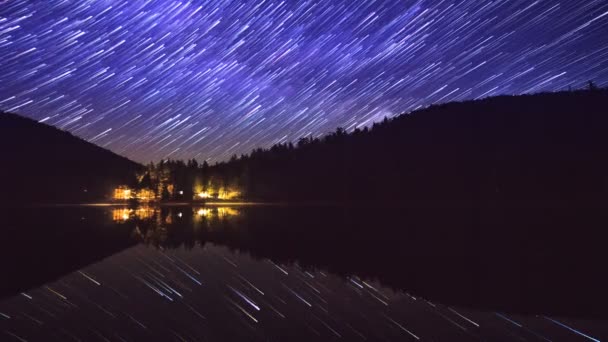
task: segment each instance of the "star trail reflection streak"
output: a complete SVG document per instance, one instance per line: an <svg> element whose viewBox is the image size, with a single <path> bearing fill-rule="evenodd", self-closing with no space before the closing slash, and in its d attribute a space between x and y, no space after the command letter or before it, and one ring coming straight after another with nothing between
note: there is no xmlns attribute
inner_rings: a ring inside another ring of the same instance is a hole
<svg viewBox="0 0 608 342"><path fill-rule="evenodd" d="M515 315L492 312L480 312L436 304L382 287L378 283L356 277L341 278L319 270L303 269L296 264L279 264L266 260L255 260L244 254L232 252L226 248L205 243L203 248L163 250L141 245L131 248L49 284L0 302L0 336L9 340L48 341L71 339L146 340L155 339L218 340L300 340L340 338L347 340L456 340L460 341L525 339L535 341L570 340L578 336L595 342L608 331L593 324L552 317ZM188 265L207 281L205 286L186 287L193 282L180 265ZM235 268L225 262L227 257L243 267ZM100 286L82 275L94 275ZM235 321L240 326L248 329L235 329ZM277 266L289 273L277 272ZM149 271L152 264L158 273Z"/></svg>
<svg viewBox="0 0 608 342"><path fill-rule="evenodd" d="M544 317L554 323L571 331L592 341L599 342L601 341L588 335L576 329L569 326L554 319L548 317Z"/></svg>
<svg viewBox="0 0 608 342"><path fill-rule="evenodd" d="M317 136L341 126L349 130L410 110L438 102L472 99L504 93L510 94L581 87L588 79L605 86L608 81L608 40L605 33L608 22L608 3L602 0L575 1L527 0L481 2L473 0L340 1L247 1L227 0L75 1L3 0L0 13L0 109L17 112L68 130L88 140L141 162L169 157L220 160L279 142L295 141L304 136Z"/></svg>
<svg viewBox="0 0 608 342"><path fill-rule="evenodd" d="M32 223L7 221L16 226L8 243L17 247L4 252L11 277L1 284L34 274L44 275L5 293L0 303L0 341L121 340L200 340L303 341L332 339L382 341L404 340L465 341L563 341L606 340L608 333L604 298L597 294L587 297L596 310L591 314L577 295L593 291L586 283L577 288L564 289L554 282L555 300L576 306L574 311L554 309L549 305L529 306L527 302L550 290L543 285L529 296L522 296L521 283L531 272L512 271L499 262L503 259L511 262L513 255L500 251L501 259L495 260L484 245L479 251L472 245L445 241L468 254L475 252L504 277L518 279L504 288L485 283L483 291L493 293L480 304L463 297L484 295L474 286L480 281L476 274L487 277L489 269L446 249L438 238L448 231L423 225L417 232L409 222L424 222L437 211L424 212L420 220L404 221L410 234L390 245L393 235L370 234L370 227L382 227L421 210L404 212L382 219L392 210L339 210L335 208L244 207L235 215L199 217L200 206L161 206L159 216L130 215L127 220L117 219L113 207L30 209L12 212L14 218L36 217ZM102 237L110 235L115 239L133 241L97 254L95 247L110 243ZM72 247L86 262L62 267L67 254L61 253ZM551 261L559 278L566 282L564 263ZM446 281L424 280L425 270L434 274L445 274ZM14 260L31 260L40 264L44 258L60 262L25 266ZM495 297L521 302L526 305L507 306L495 301ZM57 230L39 229L51 225L54 219L70 217L66 224L53 223ZM455 215L445 214L449 230L457 228ZM455 263L474 266L473 274L457 268ZM581 258L580 266L596 260L600 265L603 258ZM415 236L429 231L433 232L429 240ZM445 289L455 295L441 297L436 293ZM62 242L49 243L49 236L60 236ZM584 274L602 269L594 264ZM507 225L504 233L513 234L513 225ZM405 277L405 282L390 282L395 277ZM410 254L418 245L423 254ZM563 244L558 244L557 253L564 253ZM76 229L68 229L70 222L77 222ZM436 259L438 263L429 263L424 257ZM86 253L102 256L93 260ZM378 258L383 249L388 252L383 258ZM411 286L419 281L426 286Z"/></svg>

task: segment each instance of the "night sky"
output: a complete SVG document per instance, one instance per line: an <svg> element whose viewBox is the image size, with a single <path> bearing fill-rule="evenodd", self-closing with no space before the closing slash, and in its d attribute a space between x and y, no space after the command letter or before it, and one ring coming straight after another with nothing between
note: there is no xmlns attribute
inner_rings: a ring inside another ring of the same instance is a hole
<svg viewBox="0 0 608 342"><path fill-rule="evenodd" d="M166 158L195 158L212 162L279 142L294 141L305 135L321 135L341 126L349 130L432 103L478 98L500 94L512 94L580 88L590 79L604 87L608 82L608 2L604 0L526 0L480 1L476 0L324 1L260 1L78 0L0 0L0 109L21 114L70 131L83 138L141 162Z"/></svg>

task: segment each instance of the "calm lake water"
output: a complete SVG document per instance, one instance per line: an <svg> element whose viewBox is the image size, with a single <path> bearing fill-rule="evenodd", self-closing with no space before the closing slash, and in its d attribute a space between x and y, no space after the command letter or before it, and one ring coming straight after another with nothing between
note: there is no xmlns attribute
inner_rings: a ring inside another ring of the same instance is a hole
<svg viewBox="0 0 608 342"><path fill-rule="evenodd" d="M558 209L530 212L424 208L369 208L254 206L228 207L69 207L14 209L3 212L1 252L2 280L0 286L0 341L228 341L232 340L279 341L339 340L398 341L596 341L608 338L608 320L603 232L588 221L573 226L575 218Z"/></svg>

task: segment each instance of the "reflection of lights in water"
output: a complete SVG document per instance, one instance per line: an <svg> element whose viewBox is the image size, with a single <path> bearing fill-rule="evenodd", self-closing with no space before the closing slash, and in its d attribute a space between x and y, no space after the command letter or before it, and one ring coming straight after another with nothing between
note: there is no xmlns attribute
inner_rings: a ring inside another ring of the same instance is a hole
<svg viewBox="0 0 608 342"><path fill-rule="evenodd" d="M112 209L112 217L114 221L126 221L130 219L146 219L154 217L155 210L151 207L139 207L135 209L129 208L116 208Z"/></svg>
<svg viewBox="0 0 608 342"><path fill-rule="evenodd" d="M197 211L197 215L202 217L203 216L209 216L210 214L210 210L208 209L202 208Z"/></svg>
<svg viewBox="0 0 608 342"><path fill-rule="evenodd" d="M158 211L158 210L150 206L143 206L135 209L123 207L119 208L112 208L112 216L113 220L118 222L131 220L134 219L146 219L153 218ZM204 207L202 208L194 208L193 212L195 216L200 218L204 217L209 218L216 217L223 218L241 215L238 209L230 207ZM172 224L172 215L167 215L165 218L165 224ZM184 218L184 212L178 212L174 215L178 218Z"/></svg>
<svg viewBox="0 0 608 342"><path fill-rule="evenodd" d="M112 209L112 217L114 221L125 221L129 219L131 209L125 208L116 208Z"/></svg>
<svg viewBox="0 0 608 342"><path fill-rule="evenodd" d="M219 207L217 208L203 208L195 209L196 215L199 217L219 217L224 218L222 217L236 216L240 214L238 210L234 208L228 207Z"/></svg>
<svg viewBox="0 0 608 342"><path fill-rule="evenodd" d="M219 207L218 210L218 216L222 217L235 216L236 216L240 213L236 209L228 207Z"/></svg>

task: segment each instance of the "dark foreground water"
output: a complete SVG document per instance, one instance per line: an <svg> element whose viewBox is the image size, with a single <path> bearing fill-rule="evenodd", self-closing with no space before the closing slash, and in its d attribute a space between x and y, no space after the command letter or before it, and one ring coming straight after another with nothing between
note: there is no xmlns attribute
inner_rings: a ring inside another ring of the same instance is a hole
<svg viewBox="0 0 608 342"><path fill-rule="evenodd" d="M356 340L381 341L596 341L608 338L608 319L604 235L596 216L587 222L578 210L575 216L562 209L548 209L525 212L502 209L424 209L254 206L250 207L169 207L155 208L69 207L8 210L2 214L0 305L0 341L220 341L243 340L263 341Z"/></svg>

